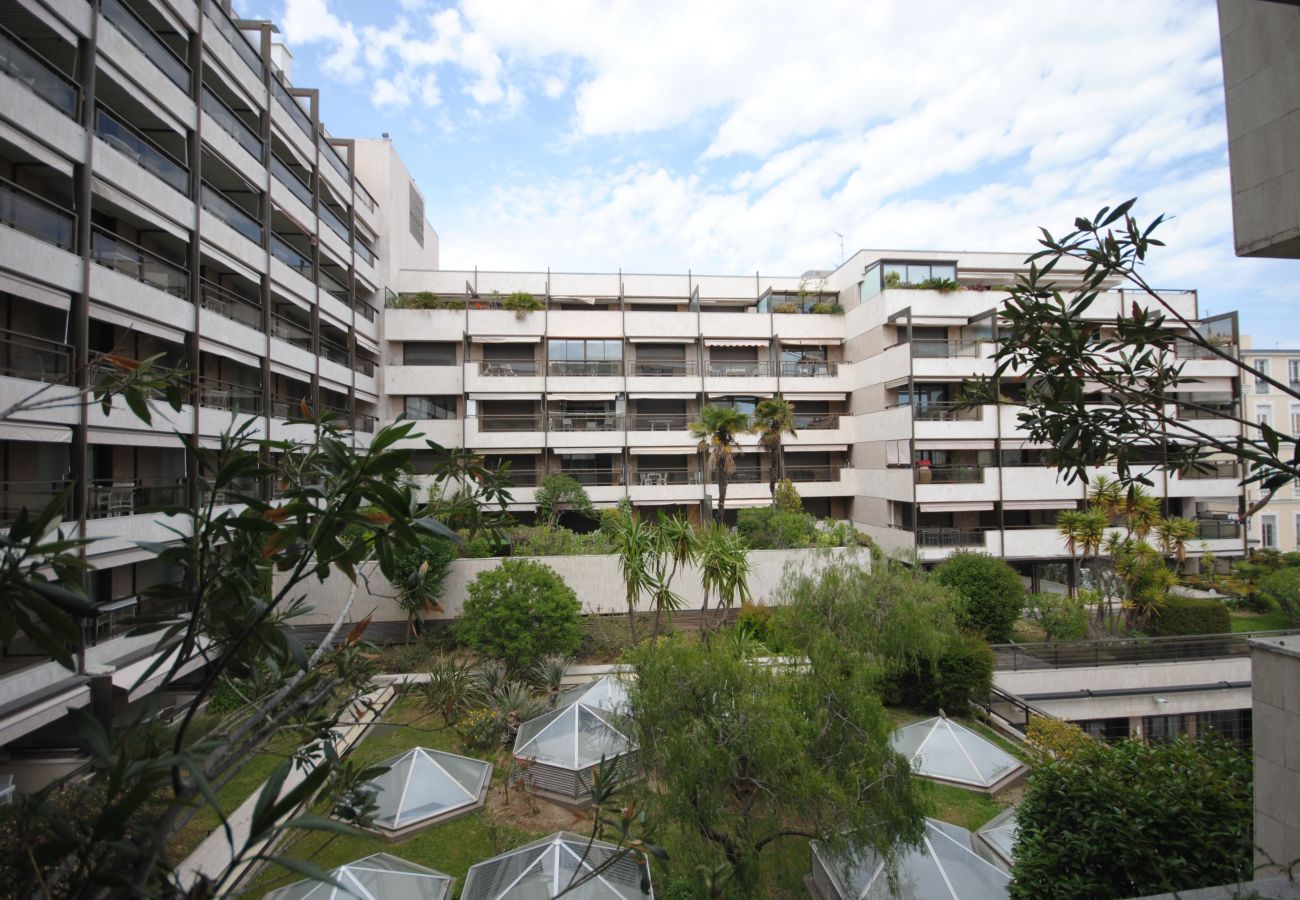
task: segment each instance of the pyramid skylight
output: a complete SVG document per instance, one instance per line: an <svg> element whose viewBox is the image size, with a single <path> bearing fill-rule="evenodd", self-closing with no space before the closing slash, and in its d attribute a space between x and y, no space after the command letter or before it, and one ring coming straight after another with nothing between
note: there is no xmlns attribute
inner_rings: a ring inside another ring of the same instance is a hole
<svg viewBox="0 0 1300 900"><path fill-rule="evenodd" d="M1017 808L1013 806L1008 808L988 822L976 832L977 851L994 863L1009 869L1014 861L1014 849L1018 834Z"/></svg>
<svg viewBox="0 0 1300 900"><path fill-rule="evenodd" d="M303 880L267 894L266 900L395 900L445 900L451 896L452 880L449 876L385 853L377 853L330 870L329 875L339 886L332 885L312 879Z"/></svg>
<svg viewBox="0 0 1300 900"><path fill-rule="evenodd" d="M908 758L914 772L925 777L982 791L994 792L1008 785L1026 770L1024 764L979 734L942 716L903 727L894 732L892 739L894 749Z"/></svg>
<svg viewBox="0 0 1300 900"><path fill-rule="evenodd" d="M593 682L572 688L561 696L558 706L567 706L579 701L592 708L610 711L622 715L627 715L629 704L627 690L623 681L612 675L606 675Z"/></svg>
<svg viewBox="0 0 1300 900"><path fill-rule="evenodd" d="M642 892L643 859L641 854L572 833L561 832L515 850L481 862L469 868L460 900L533 900L554 897L569 888L562 896L576 900L642 900L653 897L653 889Z"/></svg>
<svg viewBox="0 0 1300 900"><path fill-rule="evenodd" d="M520 727L514 749L514 756L549 766L575 770L589 768L599 764L604 757L607 761L636 748L626 723L614 713L577 701L524 723Z"/></svg>
<svg viewBox="0 0 1300 900"><path fill-rule="evenodd" d="M389 837L404 836L422 827L467 813L484 805L493 767L487 762L444 752L417 747L384 763L389 769L365 786L373 792L377 808L374 819L375 828Z"/></svg>

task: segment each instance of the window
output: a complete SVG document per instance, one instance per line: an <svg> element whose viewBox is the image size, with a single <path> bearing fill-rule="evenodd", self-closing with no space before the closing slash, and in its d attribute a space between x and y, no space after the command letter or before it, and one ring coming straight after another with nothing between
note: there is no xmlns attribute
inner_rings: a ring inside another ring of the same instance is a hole
<svg viewBox="0 0 1300 900"><path fill-rule="evenodd" d="M1296 436L1300 436L1300 406L1291 406L1290 434Z"/></svg>
<svg viewBox="0 0 1300 900"><path fill-rule="evenodd" d="M404 413L406 418L422 420L429 419L457 419L457 396L407 396L405 400L405 408Z"/></svg>
<svg viewBox="0 0 1300 900"><path fill-rule="evenodd" d="M1186 732L1185 716L1179 714L1163 716L1148 716L1143 718L1143 730L1147 742L1167 743L1175 740Z"/></svg>
<svg viewBox="0 0 1300 900"><path fill-rule="evenodd" d="M1296 549L1300 549L1300 513L1297 513L1294 520L1293 543ZM1300 486L1300 483L1293 482L1293 487Z"/></svg>
<svg viewBox="0 0 1300 900"><path fill-rule="evenodd" d="M409 186L409 201L410 231L412 236L420 246L424 247L424 202L413 180Z"/></svg>
<svg viewBox="0 0 1300 900"><path fill-rule="evenodd" d="M1272 415L1272 404L1261 404L1256 407L1256 422L1262 425L1266 424L1271 426L1273 422Z"/></svg>
<svg viewBox="0 0 1300 900"><path fill-rule="evenodd" d="M1288 376L1290 384L1294 388L1300 387L1300 359L1292 359L1288 361Z"/></svg>
<svg viewBox="0 0 1300 900"><path fill-rule="evenodd" d="M1092 737L1107 742L1114 742L1127 739L1130 735L1130 723L1128 717L1077 721L1077 725Z"/></svg>
<svg viewBox="0 0 1300 900"><path fill-rule="evenodd" d="M1269 376L1269 360L1264 358L1257 358L1253 360L1253 366L1260 375L1256 377L1255 386L1255 392L1262 394L1269 392L1268 385L1260 376Z"/></svg>
<svg viewBox="0 0 1300 900"><path fill-rule="evenodd" d="M456 366L456 344L451 342L408 342L403 343L403 365L412 366Z"/></svg>
<svg viewBox="0 0 1300 900"><path fill-rule="evenodd" d="M585 340L552 340L548 342L548 355L550 374L555 375L617 375L621 372L622 350L622 341L618 339L589 339Z"/></svg>
<svg viewBox="0 0 1300 900"><path fill-rule="evenodd" d="M1261 528L1261 543L1262 547L1275 550L1278 546L1277 523L1277 516L1274 514L1268 514L1260 516Z"/></svg>
<svg viewBox="0 0 1300 900"><path fill-rule="evenodd" d="M938 280L955 281L957 277L957 268L955 264L947 263L921 263L893 262L884 264L883 276L885 288L918 286L924 283Z"/></svg>
<svg viewBox="0 0 1300 900"><path fill-rule="evenodd" d="M1200 713L1196 714L1197 735L1217 734L1226 739L1242 743L1250 743L1252 739L1252 730L1253 718L1251 708Z"/></svg>

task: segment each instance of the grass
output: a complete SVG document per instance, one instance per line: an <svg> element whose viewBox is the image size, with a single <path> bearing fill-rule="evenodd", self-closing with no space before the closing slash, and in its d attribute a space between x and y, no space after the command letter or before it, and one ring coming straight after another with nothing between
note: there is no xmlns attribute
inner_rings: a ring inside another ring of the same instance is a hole
<svg viewBox="0 0 1300 900"><path fill-rule="evenodd" d="M951 785L931 783L928 791L930 798L928 815L939 820L955 824L973 831L985 824L1010 804L995 797Z"/></svg>
<svg viewBox="0 0 1300 900"><path fill-rule="evenodd" d="M1293 627L1288 616L1276 604L1272 604L1270 610L1264 613L1254 613L1242 611L1234 612L1230 615L1232 632L1239 633L1257 631L1283 630Z"/></svg>

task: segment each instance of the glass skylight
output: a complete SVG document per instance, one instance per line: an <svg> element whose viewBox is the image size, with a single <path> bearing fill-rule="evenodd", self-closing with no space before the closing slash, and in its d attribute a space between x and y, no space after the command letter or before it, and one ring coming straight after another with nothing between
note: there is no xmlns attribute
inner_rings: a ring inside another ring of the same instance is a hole
<svg viewBox="0 0 1300 900"><path fill-rule="evenodd" d="M566 832L561 832L515 850L481 862L469 869L460 900L548 900L583 878L587 878L562 896L576 900L641 900L654 897L647 876L647 892L642 892L642 866L638 864L639 853L621 852L613 845ZM611 860L609 866L596 875L591 874Z"/></svg>
<svg viewBox="0 0 1300 900"><path fill-rule="evenodd" d="M406 829L425 820L443 819L482 804L481 798L492 768L489 763L440 751L416 748L383 763L389 770L368 783L367 788L374 792L377 809L374 821L379 830L394 831Z"/></svg>
<svg viewBox="0 0 1300 900"><path fill-rule="evenodd" d="M895 731L892 740L894 749L907 757L915 772L923 776L967 786L990 790L1012 778L1025 768L1021 762L988 740L955 722L941 716L906 726Z"/></svg>
<svg viewBox="0 0 1300 900"><path fill-rule="evenodd" d="M342 888L311 879L300 881L267 894L266 900L395 900L448 900L453 879L449 876L385 853L378 853L331 870L330 875Z"/></svg>

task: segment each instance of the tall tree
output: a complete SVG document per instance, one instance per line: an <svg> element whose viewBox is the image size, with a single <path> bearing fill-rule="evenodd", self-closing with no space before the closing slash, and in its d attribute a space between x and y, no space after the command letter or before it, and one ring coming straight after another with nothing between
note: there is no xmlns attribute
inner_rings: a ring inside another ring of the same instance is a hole
<svg viewBox="0 0 1300 900"><path fill-rule="evenodd" d="M1194 520L1180 517L1161 518L1154 528L1156 539L1161 549L1166 555L1174 557L1176 565L1180 567L1185 563L1188 544L1199 536L1199 526Z"/></svg>
<svg viewBox="0 0 1300 900"><path fill-rule="evenodd" d="M720 524L715 523L700 539L697 550L696 561L700 571L703 593L700 629L706 631L708 619L707 614L711 595L717 599L720 619L733 604L749 600L748 576L751 566L748 557L748 546L740 535Z"/></svg>
<svg viewBox="0 0 1300 900"><path fill-rule="evenodd" d="M660 631L661 615L665 612L671 613L682 607L682 597L672 591L672 582L678 571L697 558L699 543L697 532L684 516L674 515L660 520L655 529L655 534L660 564L660 569L654 589L654 607L653 636L657 638Z"/></svg>
<svg viewBox="0 0 1300 900"><path fill-rule="evenodd" d="M1079 568L1078 553L1083 541L1081 524L1084 516L1084 511L1067 509L1058 513L1056 521L1056 531L1066 541L1066 548L1071 557L1071 566L1070 581L1068 593L1072 597L1076 597L1080 573Z"/></svg>
<svg viewBox="0 0 1300 900"><path fill-rule="evenodd" d="M724 520L727 485L729 478L735 471L735 455L738 436L749 428L749 417L742 411L733 407L709 404L702 408L699 419L688 426L690 433L699 443L699 449L706 454L706 465L715 475L718 488L718 505L714 512L714 520L720 523Z"/></svg>
<svg viewBox="0 0 1300 900"><path fill-rule="evenodd" d="M658 580L656 576L658 568L659 546L653 526L637 518L629 511L623 511L618 516L611 530L612 543L625 586L631 640L634 645L637 641L636 612L641 597L646 594L654 595Z"/></svg>
<svg viewBox="0 0 1300 900"><path fill-rule="evenodd" d="M785 478L784 452L784 436L797 437L793 404L779 395L761 401L756 406L752 429L758 436L759 446L763 448L769 458L769 485L774 510L776 503L776 484Z"/></svg>

